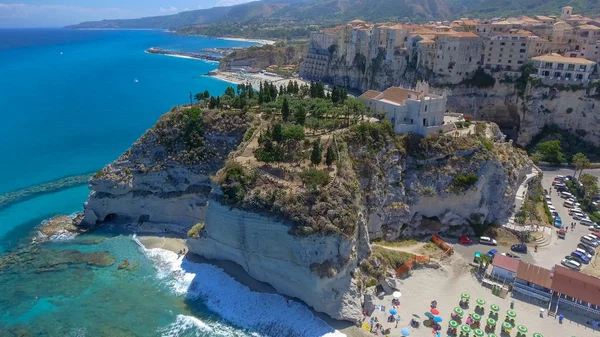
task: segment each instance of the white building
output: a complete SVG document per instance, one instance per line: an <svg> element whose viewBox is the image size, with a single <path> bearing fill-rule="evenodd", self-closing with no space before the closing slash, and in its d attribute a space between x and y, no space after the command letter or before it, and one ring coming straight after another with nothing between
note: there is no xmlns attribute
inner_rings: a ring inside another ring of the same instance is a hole
<svg viewBox="0 0 600 337"><path fill-rule="evenodd" d="M560 83L584 84L589 82L589 78L595 68L596 62L581 58L565 57L555 53L553 53L532 58L537 72L535 76L544 80Z"/></svg>
<svg viewBox="0 0 600 337"><path fill-rule="evenodd" d="M444 114L446 110L446 103L447 99L446 94L441 95L434 95L429 93L429 87L427 83L419 82L415 90L410 90L398 87L391 87L382 92L370 90L359 97L371 111L385 114L385 119L391 122L395 132L399 134L408 133L413 133L424 135L440 132L439 131L444 123Z"/></svg>

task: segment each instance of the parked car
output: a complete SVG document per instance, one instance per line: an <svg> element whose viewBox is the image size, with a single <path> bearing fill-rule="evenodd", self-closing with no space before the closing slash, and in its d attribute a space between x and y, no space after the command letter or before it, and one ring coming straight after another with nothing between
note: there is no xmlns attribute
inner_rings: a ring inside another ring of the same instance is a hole
<svg viewBox="0 0 600 337"><path fill-rule="evenodd" d="M551 200L552 200L550 195L546 195L545 198L547 202L551 202Z"/></svg>
<svg viewBox="0 0 600 337"><path fill-rule="evenodd" d="M600 232L593 232L589 234L588 235L588 236L592 236L591 237L596 239L596 241L600 241ZM599 243L600 245L600 242Z"/></svg>
<svg viewBox="0 0 600 337"><path fill-rule="evenodd" d="M555 217L559 217L559 216L558 212L551 212L552 216Z"/></svg>
<svg viewBox="0 0 600 337"><path fill-rule="evenodd" d="M490 237L481 236L483 237L480 237L479 242L481 244L491 245L495 246L497 245L497 241L495 239L491 239Z"/></svg>
<svg viewBox="0 0 600 337"><path fill-rule="evenodd" d="M568 215L573 215L574 212L581 212L583 211L579 208L572 208L570 209L569 209L568 213L570 214Z"/></svg>
<svg viewBox="0 0 600 337"><path fill-rule="evenodd" d="M592 226L595 224L586 216L585 218L580 220L580 224L584 226Z"/></svg>
<svg viewBox="0 0 600 337"><path fill-rule="evenodd" d="M492 259L494 258L494 256L499 252L495 249L491 249L491 250L487 252L486 256L487 256Z"/></svg>
<svg viewBox="0 0 600 337"><path fill-rule="evenodd" d="M582 237L581 236L580 242L587 244L595 248L599 245L597 240L595 236L591 235L586 235Z"/></svg>
<svg viewBox="0 0 600 337"><path fill-rule="evenodd" d="M565 178L566 177L562 175L558 175L554 177L556 178L554 179L564 180Z"/></svg>
<svg viewBox="0 0 600 337"><path fill-rule="evenodd" d="M509 252L504 253L500 254L511 258L517 259L520 259L520 256L516 254Z"/></svg>
<svg viewBox="0 0 600 337"><path fill-rule="evenodd" d="M580 271L581 267L581 264L576 261L565 259L564 258L561 262L562 265L566 267L576 271Z"/></svg>
<svg viewBox="0 0 600 337"><path fill-rule="evenodd" d="M592 256L592 254L590 254L585 250L581 248L578 248L574 251L579 252L584 255L589 259L591 260Z"/></svg>
<svg viewBox="0 0 600 337"><path fill-rule="evenodd" d="M563 226L562 219L558 216L557 215L554 219L554 226L557 228L562 228Z"/></svg>
<svg viewBox="0 0 600 337"><path fill-rule="evenodd" d="M523 244L516 244L511 246L511 250L517 252L523 253L527 253L527 245Z"/></svg>
<svg viewBox="0 0 600 337"><path fill-rule="evenodd" d="M577 246L577 247L582 249L586 251L588 254L592 255L592 256L596 254L596 249L588 245L583 243L579 243Z"/></svg>
<svg viewBox="0 0 600 337"><path fill-rule="evenodd" d="M585 264L589 264L590 260L587 256L587 255L577 251L573 251L571 254L571 256L575 257L575 259Z"/></svg>
<svg viewBox="0 0 600 337"><path fill-rule="evenodd" d="M565 178L565 180L576 180L574 181L578 180L573 176L567 175Z"/></svg>
<svg viewBox="0 0 600 337"><path fill-rule="evenodd" d="M565 186L562 186L554 188L559 192L568 192L568 188Z"/></svg>
<svg viewBox="0 0 600 337"><path fill-rule="evenodd" d="M471 244L473 243L471 239L467 236L464 235L459 238L459 243L462 244L466 245Z"/></svg>
<svg viewBox="0 0 600 337"><path fill-rule="evenodd" d="M548 205L549 211L552 212L556 212L556 208L552 205Z"/></svg>
<svg viewBox="0 0 600 337"><path fill-rule="evenodd" d="M600 226L596 224L592 225L591 225L587 228L591 231L595 232L599 232L600 230Z"/></svg>
<svg viewBox="0 0 600 337"><path fill-rule="evenodd" d="M586 217L583 213L577 212L573 212L572 216L574 220L581 220L585 218Z"/></svg>

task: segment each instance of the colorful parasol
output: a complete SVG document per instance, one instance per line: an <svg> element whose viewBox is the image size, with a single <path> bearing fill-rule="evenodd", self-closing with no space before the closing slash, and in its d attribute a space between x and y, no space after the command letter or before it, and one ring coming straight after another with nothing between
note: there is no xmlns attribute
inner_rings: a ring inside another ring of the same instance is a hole
<svg viewBox="0 0 600 337"><path fill-rule="evenodd" d="M477 299L476 302L477 305L485 305L486 301L482 299Z"/></svg>
<svg viewBox="0 0 600 337"><path fill-rule="evenodd" d="M518 331L522 333L527 333L528 331L528 330L525 326L521 325L518 325L517 328Z"/></svg>
<svg viewBox="0 0 600 337"><path fill-rule="evenodd" d="M492 311L497 312L500 310L499 306L495 304L492 304L490 307Z"/></svg>
<svg viewBox="0 0 600 337"><path fill-rule="evenodd" d="M457 328L459 324L455 320L451 320L449 323L449 326L452 328Z"/></svg>
<svg viewBox="0 0 600 337"><path fill-rule="evenodd" d="M492 326L495 326L496 324L496 320L492 319L493 318L488 318L486 322L488 322L486 323Z"/></svg>

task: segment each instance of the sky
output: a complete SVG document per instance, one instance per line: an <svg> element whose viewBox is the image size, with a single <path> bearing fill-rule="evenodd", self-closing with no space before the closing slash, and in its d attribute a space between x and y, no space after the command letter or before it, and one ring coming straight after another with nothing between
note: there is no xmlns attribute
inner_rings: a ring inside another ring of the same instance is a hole
<svg viewBox="0 0 600 337"><path fill-rule="evenodd" d="M121 19L173 14L183 11L209 8L217 6L228 6L251 1L253 0L0 0L0 28L49 27L60 27L85 21L108 19Z"/></svg>

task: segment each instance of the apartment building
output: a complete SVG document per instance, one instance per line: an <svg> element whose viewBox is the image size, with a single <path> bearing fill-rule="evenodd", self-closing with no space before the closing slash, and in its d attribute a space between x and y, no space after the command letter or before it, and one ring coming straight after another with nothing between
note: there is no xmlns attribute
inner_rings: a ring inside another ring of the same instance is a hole
<svg viewBox="0 0 600 337"><path fill-rule="evenodd" d="M596 62L581 58L566 57L556 53L539 56L532 59L537 70L537 72L534 76L543 80L547 83L584 84L589 82L590 76L594 70Z"/></svg>
<svg viewBox="0 0 600 337"><path fill-rule="evenodd" d="M329 33L319 32L317 33L312 33L310 36L308 52L304 59L304 61L301 66L300 73L302 77L309 79L319 80L323 78L327 75L327 68L330 56L330 47L335 44L335 36Z"/></svg>
<svg viewBox="0 0 600 337"><path fill-rule="evenodd" d="M493 36L485 40L484 63L485 69L495 70L516 71L532 57L544 54L547 48L547 41L540 38L529 31L518 29L513 29Z"/></svg>
<svg viewBox="0 0 600 337"><path fill-rule="evenodd" d="M471 77L478 68L482 66L481 57L484 47L483 39L475 33L469 32L455 32L450 34L437 36L435 42L436 54L433 63L432 71L437 75L444 76L448 83L458 83Z"/></svg>

